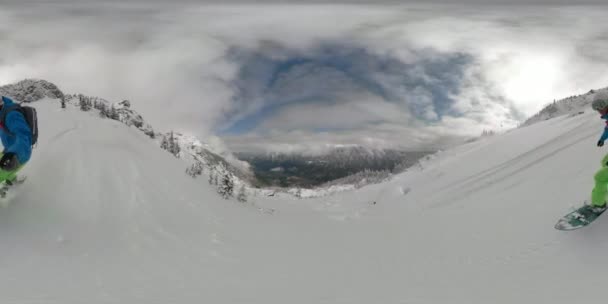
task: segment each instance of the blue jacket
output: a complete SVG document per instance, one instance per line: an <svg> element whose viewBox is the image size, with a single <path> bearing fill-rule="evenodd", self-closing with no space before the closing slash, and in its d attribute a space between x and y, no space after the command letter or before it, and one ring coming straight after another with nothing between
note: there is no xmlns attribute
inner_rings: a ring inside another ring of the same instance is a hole
<svg viewBox="0 0 608 304"><path fill-rule="evenodd" d="M0 124L0 139L4 148L3 154L10 152L15 153L20 163L24 164L30 159L32 151L32 145L31 130L24 117L19 111L10 111L7 115L3 125ZM3 105L0 111L0 119L3 114L2 111L15 103L9 98L2 96ZM11 134L6 131L9 130Z"/></svg>

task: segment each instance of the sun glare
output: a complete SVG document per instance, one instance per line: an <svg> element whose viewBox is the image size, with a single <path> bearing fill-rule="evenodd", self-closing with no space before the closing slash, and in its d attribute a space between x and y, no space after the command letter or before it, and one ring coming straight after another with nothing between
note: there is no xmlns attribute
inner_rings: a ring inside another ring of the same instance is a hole
<svg viewBox="0 0 608 304"><path fill-rule="evenodd" d="M560 73L563 73L560 68L560 63L555 57L543 54L525 55L522 54L512 59L504 68L504 82L502 85L504 91L504 95L526 114L530 115L537 111L543 106L555 98L556 91Z"/></svg>

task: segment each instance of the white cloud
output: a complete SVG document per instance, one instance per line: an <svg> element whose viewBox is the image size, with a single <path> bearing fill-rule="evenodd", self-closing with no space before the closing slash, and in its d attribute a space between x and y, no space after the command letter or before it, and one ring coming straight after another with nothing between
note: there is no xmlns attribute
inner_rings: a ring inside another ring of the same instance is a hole
<svg viewBox="0 0 608 304"><path fill-rule="evenodd" d="M300 130L323 129L348 129L350 130L378 122L406 122L411 116L406 111L394 104L389 103L373 96L368 96L369 99L362 99L362 96L357 96L356 100L351 102L327 103L313 102L293 105L282 110L274 116L264 121L256 129L256 131L273 130Z"/></svg>
<svg viewBox="0 0 608 304"><path fill-rule="evenodd" d="M455 101L450 107L454 114L441 115L427 87L403 90L393 75L380 73L369 76L391 85L401 98L402 105L417 105L419 113L414 114L358 87L346 90L357 93L350 102L304 103L282 108L257 126L252 133L230 139L232 146L261 143L298 147L309 145L323 146L332 142L394 145L393 140L410 146L433 144L451 134L474 134L485 128L504 128L516 125L521 114L530 115L552 100L608 85L608 25L605 21L604 10L593 7L514 6L502 7L470 5L450 6L428 5L391 6L349 5L210 5L190 3L173 4L127 3L100 4L64 1L60 3L20 4L16 2L0 11L0 85L27 77L39 77L55 82L66 91L96 95L116 100L126 98L153 124L164 129L172 128L207 135L219 127L245 117L266 106L267 99L234 101L235 89L233 81L238 78L240 64L226 56L234 48L261 52L272 58L285 58L293 54L284 50L305 54L325 42L359 46L378 57L391 56L406 64L415 64L423 58L440 58L446 54L465 54L474 59L463 72L459 92L452 97ZM330 86L354 87L352 83L338 77L328 77L335 71L317 71ZM424 77L430 83L434 81L430 74L414 67L402 72ZM350 130L326 133L310 132L313 126ZM303 78L300 90L320 85L309 83L312 78ZM417 114L419 119L438 120L429 125L415 120ZM274 130L263 135L260 127ZM297 144L293 136L303 136Z"/></svg>

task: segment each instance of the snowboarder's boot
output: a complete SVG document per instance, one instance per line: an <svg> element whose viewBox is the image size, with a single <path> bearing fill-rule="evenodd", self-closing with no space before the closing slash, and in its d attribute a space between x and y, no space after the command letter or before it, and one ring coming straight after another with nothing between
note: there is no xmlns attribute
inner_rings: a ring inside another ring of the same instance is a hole
<svg viewBox="0 0 608 304"><path fill-rule="evenodd" d="M5 198L7 194L8 191L13 184L11 181L6 180L2 185L0 188L0 198Z"/></svg>
<svg viewBox="0 0 608 304"><path fill-rule="evenodd" d="M0 198L5 198L10 188L16 185L22 184L25 180L25 177L21 178L18 178L15 174L12 178L4 180L5 181L0 183Z"/></svg>

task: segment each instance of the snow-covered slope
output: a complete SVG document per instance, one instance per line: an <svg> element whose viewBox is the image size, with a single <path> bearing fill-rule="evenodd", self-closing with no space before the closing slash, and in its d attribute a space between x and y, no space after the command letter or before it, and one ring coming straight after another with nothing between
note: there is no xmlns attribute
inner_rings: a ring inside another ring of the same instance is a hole
<svg viewBox="0 0 608 304"><path fill-rule="evenodd" d="M140 131L113 120L104 120L73 108L61 110L57 101L46 100L34 105L39 108L41 141L24 172L28 177L8 206L0 209L0 303L418 303L604 303L602 287L608 276L608 267L603 261L608 251L608 217L583 230L567 233L552 229L558 218L589 195L594 174L605 151L594 145L604 125L593 114L555 118L497 136L489 137L442 153L388 182L324 198L305 200L252 197L256 205L275 212L266 214L249 205L220 199L212 188L184 174L182 161L155 147L154 141Z"/></svg>
<svg viewBox="0 0 608 304"><path fill-rule="evenodd" d="M181 152L172 154L184 160L183 169L200 168L206 176L211 173L221 176L228 174L238 185L246 184L254 179L253 173L249 169L248 164L239 160L226 150L202 141L194 136L183 135L176 132L167 132L163 133L155 131L136 110L132 109L130 101L112 102L102 98L80 94L65 94L54 84L44 80L36 79L26 79L17 83L6 85L0 87L0 95L9 96L19 102L35 102L44 98L61 99L66 106L79 108L84 111L94 111L101 118L107 118L121 122L128 126L132 126L152 138L156 138L159 145L170 136L174 136L177 148Z"/></svg>
<svg viewBox="0 0 608 304"><path fill-rule="evenodd" d="M147 136L116 121L104 120L72 108L61 110L58 102L43 101L35 104L39 111L41 138L30 162L23 171L29 180L17 190L9 206L0 210L0 241L3 245L0 263L0 302L37 303L88 303L169 301L173 299L190 299L192 294L181 292L185 281L194 286L205 282L189 277L195 272L212 269L205 263L192 263L191 260L213 262L213 240L218 218L205 207L216 202L217 194L184 177L181 162L153 146L153 142Z"/></svg>
<svg viewBox="0 0 608 304"><path fill-rule="evenodd" d="M205 172L201 172L207 176L212 172L216 175L222 176L228 173L239 184L249 184L254 182L255 178L247 162L242 161L236 158L231 152L225 151L220 151L215 147L206 142L204 142L194 136L177 133L173 133L174 140L179 147L180 153L177 154L179 158L194 166L198 166L204 168ZM170 138L171 134L165 134L165 138Z"/></svg>
<svg viewBox="0 0 608 304"><path fill-rule="evenodd" d="M604 88L597 90L592 90L585 94L572 96L549 104L536 114L525 121L521 126L526 126L545 120L564 115L577 115L581 114L586 110L590 110L590 105L596 94L601 93L605 94L608 92L608 88Z"/></svg>
<svg viewBox="0 0 608 304"><path fill-rule="evenodd" d="M333 247L344 249L343 258L338 263L344 265L344 272L336 284L336 303L383 303L567 303L572 302L603 303L606 297L597 291L608 277L608 267L601 261L608 252L608 219L602 219L587 229L569 233L554 231L553 226L559 217L588 199L593 183L593 176L605 151L594 145L604 125L593 112L572 117L564 116L445 151L423 164L422 170L411 170L386 183L306 203L320 214L343 224L340 236L335 236ZM281 215L281 200L267 206L278 208Z"/></svg>

